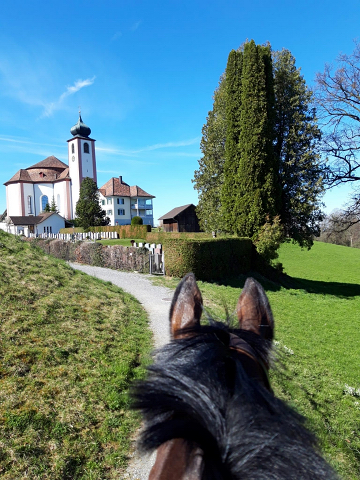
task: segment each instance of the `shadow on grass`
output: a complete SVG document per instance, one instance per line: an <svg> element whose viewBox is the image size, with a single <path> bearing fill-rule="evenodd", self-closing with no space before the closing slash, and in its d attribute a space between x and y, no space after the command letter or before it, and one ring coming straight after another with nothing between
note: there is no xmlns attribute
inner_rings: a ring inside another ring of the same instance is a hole
<svg viewBox="0 0 360 480"><path fill-rule="evenodd" d="M299 285L301 289L305 290L309 293L321 294L332 295L345 298L351 297L360 296L360 285L358 284L331 282L316 281L312 280L297 278L293 278Z"/></svg>
<svg viewBox="0 0 360 480"><path fill-rule="evenodd" d="M278 291L282 288L288 289L303 290L308 293L326 295L331 295L343 298L347 298L360 296L360 285L356 284L335 282L325 282L293 277L283 274L278 274L270 279L263 276L256 272L248 272L250 273L226 279L215 283L222 285L242 289L244 286L247 277L252 277L259 281L266 291Z"/></svg>

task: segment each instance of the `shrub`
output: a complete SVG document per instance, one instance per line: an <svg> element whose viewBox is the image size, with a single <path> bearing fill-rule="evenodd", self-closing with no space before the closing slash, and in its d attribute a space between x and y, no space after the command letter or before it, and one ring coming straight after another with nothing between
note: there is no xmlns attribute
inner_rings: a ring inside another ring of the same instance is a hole
<svg viewBox="0 0 360 480"><path fill-rule="evenodd" d="M164 239L164 247L166 274L171 276L181 277L192 270L197 279L205 281L216 280L246 272L251 269L252 247L251 239L245 238L203 239L202 240L181 238L177 239Z"/></svg>
<svg viewBox="0 0 360 480"><path fill-rule="evenodd" d="M131 220L131 225L143 225L143 221L141 217L137 216L134 216Z"/></svg>
<svg viewBox="0 0 360 480"><path fill-rule="evenodd" d="M283 229L281 225L279 216L276 216L271 223L268 218L266 223L262 226L258 235L254 242L256 249L258 253L263 259L267 264L272 264L273 260L278 259L278 250L284 238Z"/></svg>

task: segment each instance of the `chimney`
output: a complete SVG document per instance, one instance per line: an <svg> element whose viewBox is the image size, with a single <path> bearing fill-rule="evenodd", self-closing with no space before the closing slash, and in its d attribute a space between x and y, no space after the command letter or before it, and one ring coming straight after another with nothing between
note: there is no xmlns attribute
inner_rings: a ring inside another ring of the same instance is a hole
<svg viewBox="0 0 360 480"><path fill-rule="evenodd" d="M124 183L122 181L122 176L119 176L119 177L120 184Z"/></svg>

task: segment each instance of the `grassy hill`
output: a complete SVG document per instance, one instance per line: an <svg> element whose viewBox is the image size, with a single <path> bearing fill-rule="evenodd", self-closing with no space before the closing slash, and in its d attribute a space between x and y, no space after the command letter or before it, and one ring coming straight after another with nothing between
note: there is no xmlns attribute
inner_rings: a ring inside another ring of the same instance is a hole
<svg viewBox="0 0 360 480"><path fill-rule="evenodd" d="M43 252L27 243L0 231L0 474L2 479L104 479L121 478L121 472L125 464L131 436L138 424L137 418L129 411L127 391L131 381L142 373L141 361L147 357L151 342L145 312L137 301L117 287L74 271L63 262L47 256Z"/></svg>

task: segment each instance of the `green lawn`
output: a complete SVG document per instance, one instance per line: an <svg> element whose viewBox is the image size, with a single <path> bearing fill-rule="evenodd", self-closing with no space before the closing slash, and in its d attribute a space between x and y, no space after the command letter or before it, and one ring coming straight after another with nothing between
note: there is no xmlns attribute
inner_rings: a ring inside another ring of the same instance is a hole
<svg viewBox="0 0 360 480"><path fill-rule="evenodd" d="M64 262L45 255L40 249L0 231L0 477L5 480L38 479L119 479L126 464L132 436L140 421L129 409L128 389L133 379L142 375L151 345L151 336L145 311L135 299L110 283L100 281L73 270Z"/></svg>
<svg viewBox="0 0 360 480"><path fill-rule="evenodd" d="M283 263L286 273L292 277L297 288L287 289L259 277L268 295L275 318L276 355L278 359L271 373L272 385L276 394L287 401L308 418L310 428L316 432L325 455L344 479L360 479L360 473L360 304L360 250L317 242L309 252L291 244L281 245L279 261ZM203 294L205 307L213 316L224 318L225 305L233 313L241 289L245 280L245 275L229 281L226 286L199 282L199 286ZM174 287L178 280L156 279Z"/></svg>

